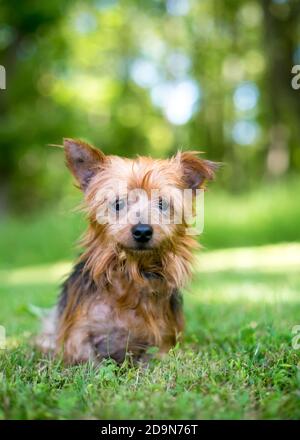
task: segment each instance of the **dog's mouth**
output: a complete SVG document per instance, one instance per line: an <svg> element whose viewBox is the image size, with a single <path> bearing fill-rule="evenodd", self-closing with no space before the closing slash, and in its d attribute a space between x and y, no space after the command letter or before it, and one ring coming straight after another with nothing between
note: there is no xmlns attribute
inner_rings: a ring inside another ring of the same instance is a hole
<svg viewBox="0 0 300 440"><path fill-rule="evenodd" d="M155 251L155 247L152 246L147 243L138 243L136 244L128 246L122 245L120 246L127 252L136 253L134 252L141 253L145 253L150 252L148 253Z"/></svg>
<svg viewBox="0 0 300 440"><path fill-rule="evenodd" d="M137 245L135 246L125 247L124 249L128 251L135 252L150 252L154 251L154 248L148 245Z"/></svg>

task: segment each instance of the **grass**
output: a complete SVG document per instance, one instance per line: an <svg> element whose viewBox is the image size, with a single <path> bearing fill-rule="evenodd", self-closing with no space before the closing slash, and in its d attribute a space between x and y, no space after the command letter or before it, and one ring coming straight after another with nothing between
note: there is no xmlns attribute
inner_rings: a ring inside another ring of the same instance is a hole
<svg viewBox="0 0 300 440"><path fill-rule="evenodd" d="M281 273L276 265L271 264L262 269L244 262L231 268L230 261L235 262L236 250L221 251L226 262L225 270L220 271L218 265L220 251L212 252L199 256L197 266L204 269L196 272L193 283L185 293L185 311L187 319L187 328L183 345L175 348L163 361L153 361L146 370L125 364L120 368L110 361L104 362L100 368L94 368L90 365L65 368L59 360L53 361L36 353L30 346L32 335L38 328L38 319L32 315L30 304L45 307L51 306L56 299L58 281L68 268L66 263L21 269L4 270L0 273L1 285L0 290L1 300L0 321L6 328L9 346L0 354L0 417L29 419L48 418L151 418L228 418L232 419L249 418L287 418L300 419L300 351L292 348L292 326L299 324L300 308L299 296L300 286L300 272L292 265L288 271L286 265ZM271 261L284 260L297 249L300 256L300 245L273 246ZM262 253L261 247L250 251L254 256Z"/></svg>
<svg viewBox="0 0 300 440"><path fill-rule="evenodd" d="M161 361L153 360L147 368L133 367L125 363L119 368L111 361L106 361L98 368L87 365L66 368L59 360L54 361L37 353L31 346L33 336L40 326L32 306L49 307L55 303L61 279L68 271L75 252L73 243L84 226L79 214L69 214L69 208L75 204L75 198L61 202L57 210L26 219L7 219L0 222L0 299L0 324L5 327L7 335L7 348L0 351L0 418L7 419L99 418L180 419L186 418L215 419L259 419L300 419L300 351L292 347L292 328L300 323L300 243L300 205L296 203L300 189L300 181L280 186L266 187L247 196L230 196L214 190L206 196L206 226L203 238L206 249L198 256L193 282L184 293L185 301L186 329L184 342Z"/></svg>

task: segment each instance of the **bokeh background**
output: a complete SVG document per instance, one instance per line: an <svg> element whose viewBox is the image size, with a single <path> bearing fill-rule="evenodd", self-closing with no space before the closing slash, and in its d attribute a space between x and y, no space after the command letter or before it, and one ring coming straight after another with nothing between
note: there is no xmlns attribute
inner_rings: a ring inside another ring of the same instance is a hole
<svg viewBox="0 0 300 440"><path fill-rule="evenodd" d="M8 208L37 209L62 195L62 186L66 174L61 162L61 154L44 147L49 143L60 143L63 136L78 136L93 142L108 152L126 155L149 153L156 156L171 154L177 147L204 149L209 157L226 163L222 176L222 183L228 191L240 192L271 179L277 179L300 169L300 103L299 94L291 86L291 67L300 62L300 3L292 0L238 1L178 0L107 0L31 2L29 6L16 0L1 2L0 56L7 73L7 91L1 91L1 123L0 127L1 149L1 210L5 212Z"/></svg>
<svg viewBox="0 0 300 440"><path fill-rule="evenodd" d="M65 167L62 151L47 144L61 144L63 137L79 137L98 146L105 152L123 155L148 154L155 156L169 156L179 148L206 151L206 157L225 163L206 198L206 224L202 242L208 249L295 241L300 240L299 172L300 168L300 91L292 88L292 66L300 62L300 3L293 0L236 1L188 0L87 0L54 0L50 2L31 1L29 6L16 0L2 1L0 12L0 60L6 71L6 90L0 90L0 219L2 264L6 266L55 261L74 256L73 243L83 229L82 218L69 212L80 198Z"/></svg>
<svg viewBox="0 0 300 440"><path fill-rule="evenodd" d="M188 0L90 0L86 1L54 0L50 2L30 1L30 8L27 3L11 0L0 3L0 61L6 70L6 90L0 90L0 206L3 264L27 264L70 257L71 244L81 231L80 218L67 214L79 197L65 168L61 150L49 147L48 144L61 144L63 137L80 137L100 147L106 152L123 155L148 154L155 156L171 155L178 148L204 150L207 157L225 163L206 203L206 226L202 241L208 248L250 245L300 240L299 216L300 124L300 92L291 88L292 66L300 62L300 3L295 0L236 1Z"/></svg>
<svg viewBox="0 0 300 440"><path fill-rule="evenodd" d="M148 154L155 156L171 155L178 148L204 150L207 157L224 163L213 190L214 196L207 197L206 212L207 220L202 242L209 247L238 246L300 240L299 174L300 164L299 131L300 107L300 91L292 88L292 66L300 62L300 3L295 0L236 1L194 0L141 1L137 0L54 0L50 2L5 0L0 3L0 61L6 70L6 90L0 90L0 213L2 229L2 264L28 264L70 257L71 244L81 229L79 217L70 215L69 208L75 205L78 196L71 184L71 178L65 168L61 150L46 145L62 143L62 137L80 137L100 147L106 152L123 155ZM52 237L60 237L55 246L51 249ZM32 241L32 230L37 238Z"/></svg>

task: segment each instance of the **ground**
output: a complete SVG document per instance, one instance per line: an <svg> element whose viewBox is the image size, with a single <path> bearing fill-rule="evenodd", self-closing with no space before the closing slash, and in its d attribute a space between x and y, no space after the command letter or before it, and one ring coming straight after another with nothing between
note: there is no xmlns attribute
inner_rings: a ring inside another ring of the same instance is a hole
<svg viewBox="0 0 300 440"><path fill-rule="evenodd" d="M175 348L163 361L153 361L147 369L134 367L125 364L120 368L110 361L95 369L90 365L65 368L61 362L43 358L31 348L32 334L38 329L37 306L51 306L55 300L59 280L69 267L68 263L53 264L21 269L1 270L1 300L0 321L6 328L9 347L0 354L0 418L139 418L201 418L209 419L224 418L300 418L300 351L292 348L292 327L300 323L300 304L299 300L300 280L299 266L291 256L300 255L300 245L291 244L247 249L208 252L200 254L193 282L185 294L186 332L183 344ZM223 270L218 266L223 259ZM280 260L283 267L279 271Z"/></svg>
<svg viewBox="0 0 300 440"><path fill-rule="evenodd" d="M300 232L299 228L300 208L299 199L300 179L278 185L272 184L249 193L234 196L211 189L206 195L205 212L205 229L201 239L204 248L197 257L193 281L184 293L186 330L183 343L177 347L163 361L153 361L146 370L125 364L118 368L113 362L106 362L96 369L89 365L67 368L59 361L53 361L35 352L31 345L34 335L38 330L40 308L50 307L55 303L61 280L68 271L77 252L72 245L85 226L80 215L69 210L79 201L77 196L61 202L52 210L32 216L9 217L0 222L0 324L6 328L7 348L0 351L0 418L36 419L45 418L133 418L142 419L193 418L208 419L229 418L300 419L300 349L293 344L293 327L300 324Z"/></svg>

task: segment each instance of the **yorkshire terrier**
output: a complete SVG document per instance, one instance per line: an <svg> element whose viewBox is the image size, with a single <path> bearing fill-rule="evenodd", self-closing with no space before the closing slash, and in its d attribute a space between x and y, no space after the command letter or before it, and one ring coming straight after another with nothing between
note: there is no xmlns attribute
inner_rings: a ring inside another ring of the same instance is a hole
<svg viewBox="0 0 300 440"><path fill-rule="evenodd" d="M70 364L101 360L110 357L121 364L128 354L134 361L142 361L148 358L150 347L157 347L159 355L168 352L176 343L182 334L184 326L181 289L191 274L192 252L197 246L197 241L193 235L189 234L187 220L175 221L176 215L186 207L182 194L184 190L191 190L193 200L198 189L203 190L206 182L213 179L217 167L216 163L199 158L197 152L179 152L171 159L153 159L149 157L139 157L131 159L105 154L99 150L79 140L63 139L66 163L84 194L84 207L90 224L82 242L84 250L69 277L64 282L57 306L45 321L44 330L38 341L39 346L45 351L51 351L57 354L62 353L65 361Z"/></svg>

